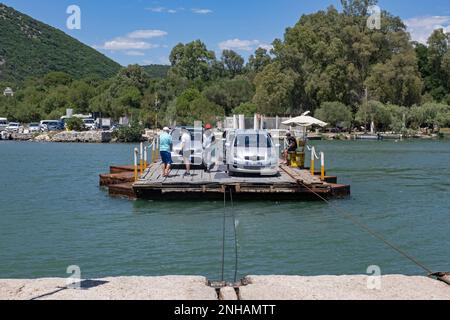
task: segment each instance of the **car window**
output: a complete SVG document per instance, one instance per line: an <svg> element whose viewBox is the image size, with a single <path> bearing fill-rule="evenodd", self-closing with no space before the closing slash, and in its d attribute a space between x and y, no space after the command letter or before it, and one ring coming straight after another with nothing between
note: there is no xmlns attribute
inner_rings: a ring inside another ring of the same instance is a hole
<svg viewBox="0 0 450 320"><path fill-rule="evenodd" d="M272 142L269 136L260 134L258 135L238 135L234 141L234 146L237 147L243 147L248 148L253 147L262 148L260 147L267 148L272 148Z"/></svg>

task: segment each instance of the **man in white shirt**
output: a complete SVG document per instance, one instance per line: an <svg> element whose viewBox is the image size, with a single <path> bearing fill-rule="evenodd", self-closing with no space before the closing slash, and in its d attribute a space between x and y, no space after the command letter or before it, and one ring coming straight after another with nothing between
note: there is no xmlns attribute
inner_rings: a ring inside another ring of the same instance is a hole
<svg viewBox="0 0 450 320"><path fill-rule="evenodd" d="M191 160L191 135L189 131L185 128L183 126L182 130L181 145L181 151L183 159L184 162L186 167L186 171L185 176L190 176Z"/></svg>

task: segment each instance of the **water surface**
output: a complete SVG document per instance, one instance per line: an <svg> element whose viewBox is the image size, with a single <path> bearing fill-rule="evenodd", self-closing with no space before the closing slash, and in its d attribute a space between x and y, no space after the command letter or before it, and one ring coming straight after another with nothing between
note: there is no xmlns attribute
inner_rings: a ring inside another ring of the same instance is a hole
<svg viewBox="0 0 450 320"><path fill-rule="evenodd" d="M126 164L131 162L133 145L59 144L5 142L0 141L0 167L2 186L0 193L0 278L65 277L68 265L79 265L84 278L135 275L202 275L212 279L220 279L221 266L223 202L166 202L132 201L110 198L98 185L98 174L108 171L109 164ZM314 142L318 149L326 153L328 174L339 175L339 182L352 184L352 197L345 200L334 200L332 208L320 202L235 202L239 250L239 277L251 274L314 275L329 274L364 274L370 265L379 265L383 273L424 274L421 269L343 218L334 206L350 213L436 271L450 271L450 141L368 142ZM228 218L226 244L226 278L232 280L234 273L234 239L232 220Z"/></svg>

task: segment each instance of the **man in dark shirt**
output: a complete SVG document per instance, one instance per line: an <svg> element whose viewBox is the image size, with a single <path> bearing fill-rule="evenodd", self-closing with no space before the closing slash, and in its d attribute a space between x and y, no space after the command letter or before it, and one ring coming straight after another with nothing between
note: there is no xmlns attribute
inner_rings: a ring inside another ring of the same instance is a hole
<svg viewBox="0 0 450 320"><path fill-rule="evenodd" d="M292 152L296 152L298 147L297 142L297 140L290 134L292 133L287 133L286 138L288 146L287 148L284 152L284 157L286 165L288 162L289 153Z"/></svg>

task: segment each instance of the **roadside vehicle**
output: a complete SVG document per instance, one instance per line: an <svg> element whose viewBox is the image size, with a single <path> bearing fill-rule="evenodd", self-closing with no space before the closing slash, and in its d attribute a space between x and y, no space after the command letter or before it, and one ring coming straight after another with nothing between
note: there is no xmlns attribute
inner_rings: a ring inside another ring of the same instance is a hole
<svg viewBox="0 0 450 320"><path fill-rule="evenodd" d="M64 125L61 121L55 120L42 120L40 123L41 132L42 131L44 132L49 131L60 131L64 130Z"/></svg>
<svg viewBox="0 0 450 320"><path fill-rule="evenodd" d="M6 128L6 131L11 132L17 132L15 133L19 132L20 126L20 124L15 122L11 122L11 124L10 122Z"/></svg>
<svg viewBox="0 0 450 320"><path fill-rule="evenodd" d="M0 132L6 130L7 125L8 127L8 122L7 118L0 118Z"/></svg>
<svg viewBox="0 0 450 320"><path fill-rule="evenodd" d="M277 150L280 147L274 143L272 138L267 130L237 130L235 136L231 145L227 146L227 162L228 172L230 176L241 174L247 175L276 176L279 172L279 156Z"/></svg>
<svg viewBox="0 0 450 320"><path fill-rule="evenodd" d="M40 132L40 124L38 123L30 123L28 126L28 131L29 133L33 133Z"/></svg>
<svg viewBox="0 0 450 320"><path fill-rule="evenodd" d="M84 127L88 130L95 130L96 128L96 124L94 119L90 118L88 119L82 119L84 124Z"/></svg>

